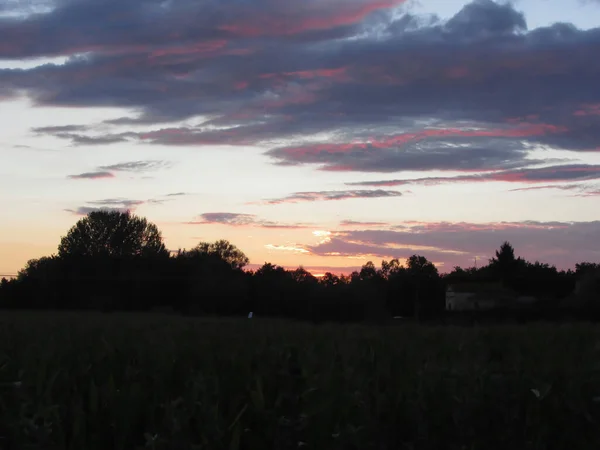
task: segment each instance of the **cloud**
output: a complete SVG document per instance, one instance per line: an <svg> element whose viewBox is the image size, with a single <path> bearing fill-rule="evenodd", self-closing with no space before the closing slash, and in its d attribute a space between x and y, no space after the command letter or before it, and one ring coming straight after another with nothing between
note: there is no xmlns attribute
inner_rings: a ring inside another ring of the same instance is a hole
<svg viewBox="0 0 600 450"><path fill-rule="evenodd" d="M293 203L304 202L325 201L367 198L381 198L398 197L402 195L402 193L398 191L383 190L380 189L376 190L355 190L333 191L301 192L297 192L285 197L267 200L262 203L271 204Z"/></svg>
<svg viewBox="0 0 600 450"><path fill-rule="evenodd" d="M543 190L557 190L569 192L574 192L571 196L576 197L595 197L600 195L600 189L596 186L585 184L578 184L560 185L554 184L552 185L545 185L531 186L522 188L512 189L509 191L514 192L522 191Z"/></svg>
<svg viewBox="0 0 600 450"><path fill-rule="evenodd" d="M502 169L539 163L541 160L527 160L528 147L522 142L500 137L494 138L481 138L477 132L470 138L466 138L464 134L455 136L448 132L446 140L435 138L425 139L426 134L436 135L444 129L431 133L418 133L424 137L413 137L415 133L386 137L380 140L350 144L316 144L297 147L272 148L267 154L283 165L317 164L328 171L392 172L422 170L453 170L466 171Z"/></svg>
<svg viewBox="0 0 600 450"><path fill-rule="evenodd" d="M83 131L87 131L88 127L83 125L66 125L62 126L57 126L37 127L32 129L33 133L44 134L52 134L71 133Z"/></svg>
<svg viewBox="0 0 600 450"><path fill-rule="evenodd" d="M401 5L405 0L334 0L326 2L311 0L297 4L267 0L254 0L250 2L222 2L185 0L174 2L127 0L107 0L100 2L93 0L84 0L77 2L55 0L55 6L48 13L19 20L5 20L0 29L0 37L11 44L2 47L3 58L19 58L92 52L103 54L144 53L156 58L167 55L186 59L192 56L212 55L215 50L232 50L238 48L229 42L246 38L275 37L286 39L314 39L351 34L360 23L372 13ZM59 31L51 35L44 32L50 29ZM23 30L27 30L32 34L24 35Z"/></svg>
<svg viewBox="0 0 600 450"><path fill-rule="evenodd" d="M114 178L115 176L113 172L127 172L142 173L168 167L171 166L169 162L161 160L145 160L141 161L124 162L111 165L100 166L94 171L67 176L71 179L99 179ZM179 196L186 195L186 193L177 193L173 194L169 194L166 196Z"/></svg>
<svg viewBox="0 0 600 450"><path fill-rule="evenodd" d="M63 125L61 126L52 126L32 128L32 132L38 135L48 135L59 138L69 140L73 146L88 145L105 145L127 141L126 137L130 135L125 133L119 134L95 135L97 134L87 135L83 133L90 131L90 127L83 125ZM93 128L91 131L94 132Z"/></svg>
<svg viewBox="0 0 600 450"><path fill-rule="evenodd" d="M113 178L114 174L112 172L102 171L97 171L93 172L87 172L79 174L73 175L68 176L68 178L75 179L98 179Z"/></svg>
<svg viewBox="0 0 600 450"><path fill-rule="evenodd" d="M99 169L107 171L139 172L145 172L149 171L158 170L169 166L171 164L169 162L161 160L143 160L139 161L124 162L111 165L100 166Z"/></svg>
<svg viewBox="0 0 600 450"><path fill-rule="evenodd" d="M146 204L160 204L167 200L155 199L139 200L124 198L108 198L99 200L91 201L86 202L86 205L80 206L73 209L66 209L65 211L78 215L86 215L93 211L101 210L118 211L122 212L129 211L135 211L140 206Z"/></svg>
<svg viewBox="0 0 600 450"><path fill-rule="evenodd" d="M121 198L110 198L96 201L91 201L87 203L93 205L112 207L134 208L146 202L141 200L136 200Z"/></svg>
<svg viewBox="0 0 600 450"><path fill-rule="evenodd" d="M528 30L526 19L512 4L475 0L447 21L408 13L402 0L347 0L287 2L256 0L246 2L107 0L57 1L36 15L0 17L0 59L20 59L61 55L68 57L64 64L46 64L28 69L0 69L0 99L25 94L37 104L76 107L121 107L136 114L82 129L58 128L44 130L80 146L128 141L175 146L253 145L262 146L276 165L315 165L324 170L386 173L390 172L443 170L482 171L524 169L540 162L529 158L532 149L549 147L577 152L600 151L600 92L597 88L600 60L596 57L600 39L600 28L585 31L564 23ZM148 129L123 132L123 128L134 124Z"/></svg>
<svg viewBox="0 0 600 450"><path fill-rule="evenodd" d="M304 247L296 245L278 245L268 244L264 246L266 249L279 252L283 252L300 253L300 254L305 253L309 253L309 251L304 248Z"/></svg>
<svg viewBox="0 0 600 450"><path fill-rule="evenodd" d="M483 265L491 258L502 243L507 240L515 247L517 254L531 261L537 260L553 264L563 268L572 268L576 262L600 260L600 249L589 244L600 239L600 221L588 222L547 222L526 221L522 222L468 223L433 222L429 223L406 222L398 224L391 230L358 229L333 233L332 239L317 245L306 247L313 255L341 257L340 256L354 257L361 255L382 258L396 257L403 259L415 253L422 255L433 261L444 263L444 270L450 270L455 265L471 267L476 256Z"/></svg>
<svg viewBox="0 0 600 450"><path fill-rule="evenodd" d="M125 208L103 207L80 206L75 209L66 209L64 210L78 216L85 216L92 212L97 211L114 211L125 212L129 209Z"/></svg>
<svg viewBox="0 0 600 450"><path fill-rule="evenodd" d="M560 182L592 180L600 179L600 165L578 164L570 164L568 165L558 165L543 167L519 169L490 172L481 174L463 175L451 177L428 177L412 179L401 179L355 182L346 183L346 185L353 186L386 187L412 185L440 185L444 184L469 182L470 183L491 181L513 183L523 183L532 184L537 183Z"/></svg>
<svg viewBox="0 0 600 450"><path fill-rule="evenodd" d="M125 142L128 140L117 135L97 136L88 136L80 134L70 133L56 133L55 136L71 140L72 144L76 146L83 145L106 145L116 143Z"/></svg>
<svg viewBox="0 0 600 450"><path fill-rule="evenodd" d="M198 220L187 222L187 224L200 225L211 225L244 226L279 229L296 229L305 228L309 225L303 224L287 224L260 219L255 215L224 212L218 212L214 213L205 213L200 215Z"/></svg>
<svg viewBox="0 0 600 450"><path fill-rule="evenodd" d="M344 220L340 222L340 226L345 227L384 227L388 226L388 224L384 222L376 222L358 221L348 220Z"/></svg>

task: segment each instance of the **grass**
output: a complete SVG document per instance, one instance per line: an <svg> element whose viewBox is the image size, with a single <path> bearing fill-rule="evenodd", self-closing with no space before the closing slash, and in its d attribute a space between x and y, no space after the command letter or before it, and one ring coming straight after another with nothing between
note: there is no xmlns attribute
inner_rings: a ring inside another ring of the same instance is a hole
<svg viewBox="0 0 600 450"><path fill-rule="evenodd" d="M149 449L326 449L591 449L600 447L600 329L591 325L469 328L401 326L381 327L328 325L316 326L264 320L205 320L170 316L4 313L0 319L0 449L111 449L122 450Z"/></svg>

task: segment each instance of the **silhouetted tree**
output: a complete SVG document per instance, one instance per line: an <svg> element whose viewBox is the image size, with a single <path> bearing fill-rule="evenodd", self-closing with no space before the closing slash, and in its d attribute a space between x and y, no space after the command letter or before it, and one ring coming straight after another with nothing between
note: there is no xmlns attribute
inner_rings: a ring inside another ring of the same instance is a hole
<svg viewBox="0 0 600 450"><path fill-rule="evenodd" d="M496 257L491 259L489 263L491 269L497 273L503 283L510 283L511 279L514 277L519 265L522 261L520 258L516 259L514 249L509 242L505 241L501 246L499 250L496 251Z"/></svg>
<svg viewBox="0 0 600 450"><path fill-rule="evenodd" d="M341 281L340 282L340 277L330 272L326 272L318 281L319 281L319 283L327 287L330 287L338 285Z"/></svg>
<svg viewBox="0 0 600 450"><path fill-rule="evenodd" d="M408 275L414 280L415 286L414 293L415 297L414 310L415 319L420 320L423 314L429 313L433 310L437 309L435 304L438 299L438 291L441 287L438 271L434 264L427 260L424 256L412 255L406 262Z"/></svg>
<svg viewBox="0 0 600 450"><path fill-rule="evenodd" d="M304 284L314 285L318 284L317 278L305 269L303 267L299 267L292 272L291 273L292 280L297 283Z"/></svg>
<svg viewBox="0 0 600 450"><path fill-rule="evenodd" d="M58 250L59 257L72 256L113 256L122 257L160 255L168 255L160 232L156 226L145 219L134 215L130 212L108 211L101 210L92 212L77 222L61 240Z"/></svg>
<svg viewBox="0 0 600 450"><path fill-rule="evenodd" d="M583 276L585 273L599 271L600 269L600 264L596 263L584 262L580 262L582 263L577 263L575 267L575 272L578 277Z"/></svg>
<svg viewBox="0 0 600 450"><path fill-rule="evenodd" d="M539 262L530 263L516 256L511 244L505 242L485 267L463 269L458 266L442 277L433 263L423 256L412 255L402 265L398 259L383 260L379 269L370 261L349 276L327 273L319 280L303 267L291 270L267 263L254 272L242 270L248 263L248 257L226 239L210 243L202 242L190 250L181 250L171 257L166 250L157 226L129 213L97 211L78 221L61 240L58 254L29 261L14 280L0 280L0 307L9 308L124 310L139 311L156 307L167 308L187 314L239 316L254 310L258 316L276 316L317 322L334 321L385 321L390 315L411 316L421 319L433 319L444 313L445 285L452 283L503 281L505 290L541 299L520 317L541 317L540 313L587 315L591 312L600 313L600 264L586 262L577 264L575 271L559 271L555 267ZM506 313L516 321L515 311L491 312L497 318ZM580 280L574 296L575 280Z"/></svg>
<svg viewBox="0 0 600 450"><path fill-rule="evenodd" d="M589 267L592 265L587 265L582 269L580 269L581 274L578 279L577 289L574 293L574 299L575 306L596 314L600 313L600 268Z"/></svg>
<svg viewBox="0 0 600 450"><path fill-rule="evenodd" d="M398 259L392 259L390 262L383 260L381 264L381 269L379 270L379 274L382 278L387 280L392 277L396 274L403 269Z"/></svg>
<svg viewBox="0 0 600 450"><path fill-rule="evenodd" d="M188 253L194 253L203 254L217 257L231 265L232 268L237 269L243 269L249 262L249 258L239 249L228 241L226 240L219 240L213 243L201 242Z"/></svg>

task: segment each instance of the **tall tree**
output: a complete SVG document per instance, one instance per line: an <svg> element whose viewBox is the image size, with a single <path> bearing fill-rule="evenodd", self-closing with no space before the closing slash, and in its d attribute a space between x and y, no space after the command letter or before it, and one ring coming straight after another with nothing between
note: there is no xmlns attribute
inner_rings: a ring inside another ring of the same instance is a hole
<svg viewBox="0 0 600 450"><path fill-rule="evenodd" d="M576 275L579 276L583 275L589 272L595 272L600 271L600 264L596 263L584 262L580 262L582 263L577 263L575 267L576 269Z"/></svg>
<svg viewBox="0 0 600 450"><path fill-rule="evenodd" d="M423 286L435 279L439 278L438 270L432 262L428 261L426 257L417 255L413 255L407 259L406 264L408 273L414 280L415 284L414 297L415 295L414 303L415 317L417 321L419 321L423 312L424 307L423 302Z"/></svg>
<svg viewBox="0 0 600 450"><path fill-rule="evenodd" d="M204 255L217 257L231 265L232 269L243 269L249 262L249 258L237 247L226 240L222 239L213 243L201 242L188 253L195 254Z"/></svg>
<svg viewBox="0 0 600 450"><path fill-rule="evenodd" d="M361 280L373 280L377 278L378 276L378 272L373 262L372 261L368 261L367 263L363 265L359 274Z"/></svg>
<svg viewBox="0 0 600 450"><path fill-rule="evenodd" d="M438 270L432 262L428 261L426 257L422 256L414 255L407 259L406 265L410 274L418 275L420 279L428 279L433 278L438 276Z"/></svg>
<svg viewBox="0 0 600 450"><path fill-rule="evenodd" d="M501 246L499 250L496 251L496 257L490 260L490 266L498 272L503 282L505 282L514 275L518 265L523 261L519 258L516 258L514 249L509 242L505 241Z"/></svg>
<svg viewBox="0 0 600 450"><path fill-rule="evenodd" d="M62 257L67 256L105 256L120 257L135 256L168 255L160 232L156 226L145 219L134 215L130 211L125 212L100 210L92 212L77 222L61 240L58 250L58 255Z"/></svg>

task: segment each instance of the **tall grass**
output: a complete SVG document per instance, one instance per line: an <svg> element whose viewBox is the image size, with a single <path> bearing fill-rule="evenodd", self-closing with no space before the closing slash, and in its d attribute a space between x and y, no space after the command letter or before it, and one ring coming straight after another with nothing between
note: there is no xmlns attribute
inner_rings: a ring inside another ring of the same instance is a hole
<svg viewBox="0 0 600 450"><path fill-rule="evenodd" d="M413 326L381 327L326 325L318 326L263 320L208 320L146 315L40 314L16 313L0 317L0 449L119 449L324 449L575 449L600 448L600 330L592 325L470 328L433 328Z"/></svg>

